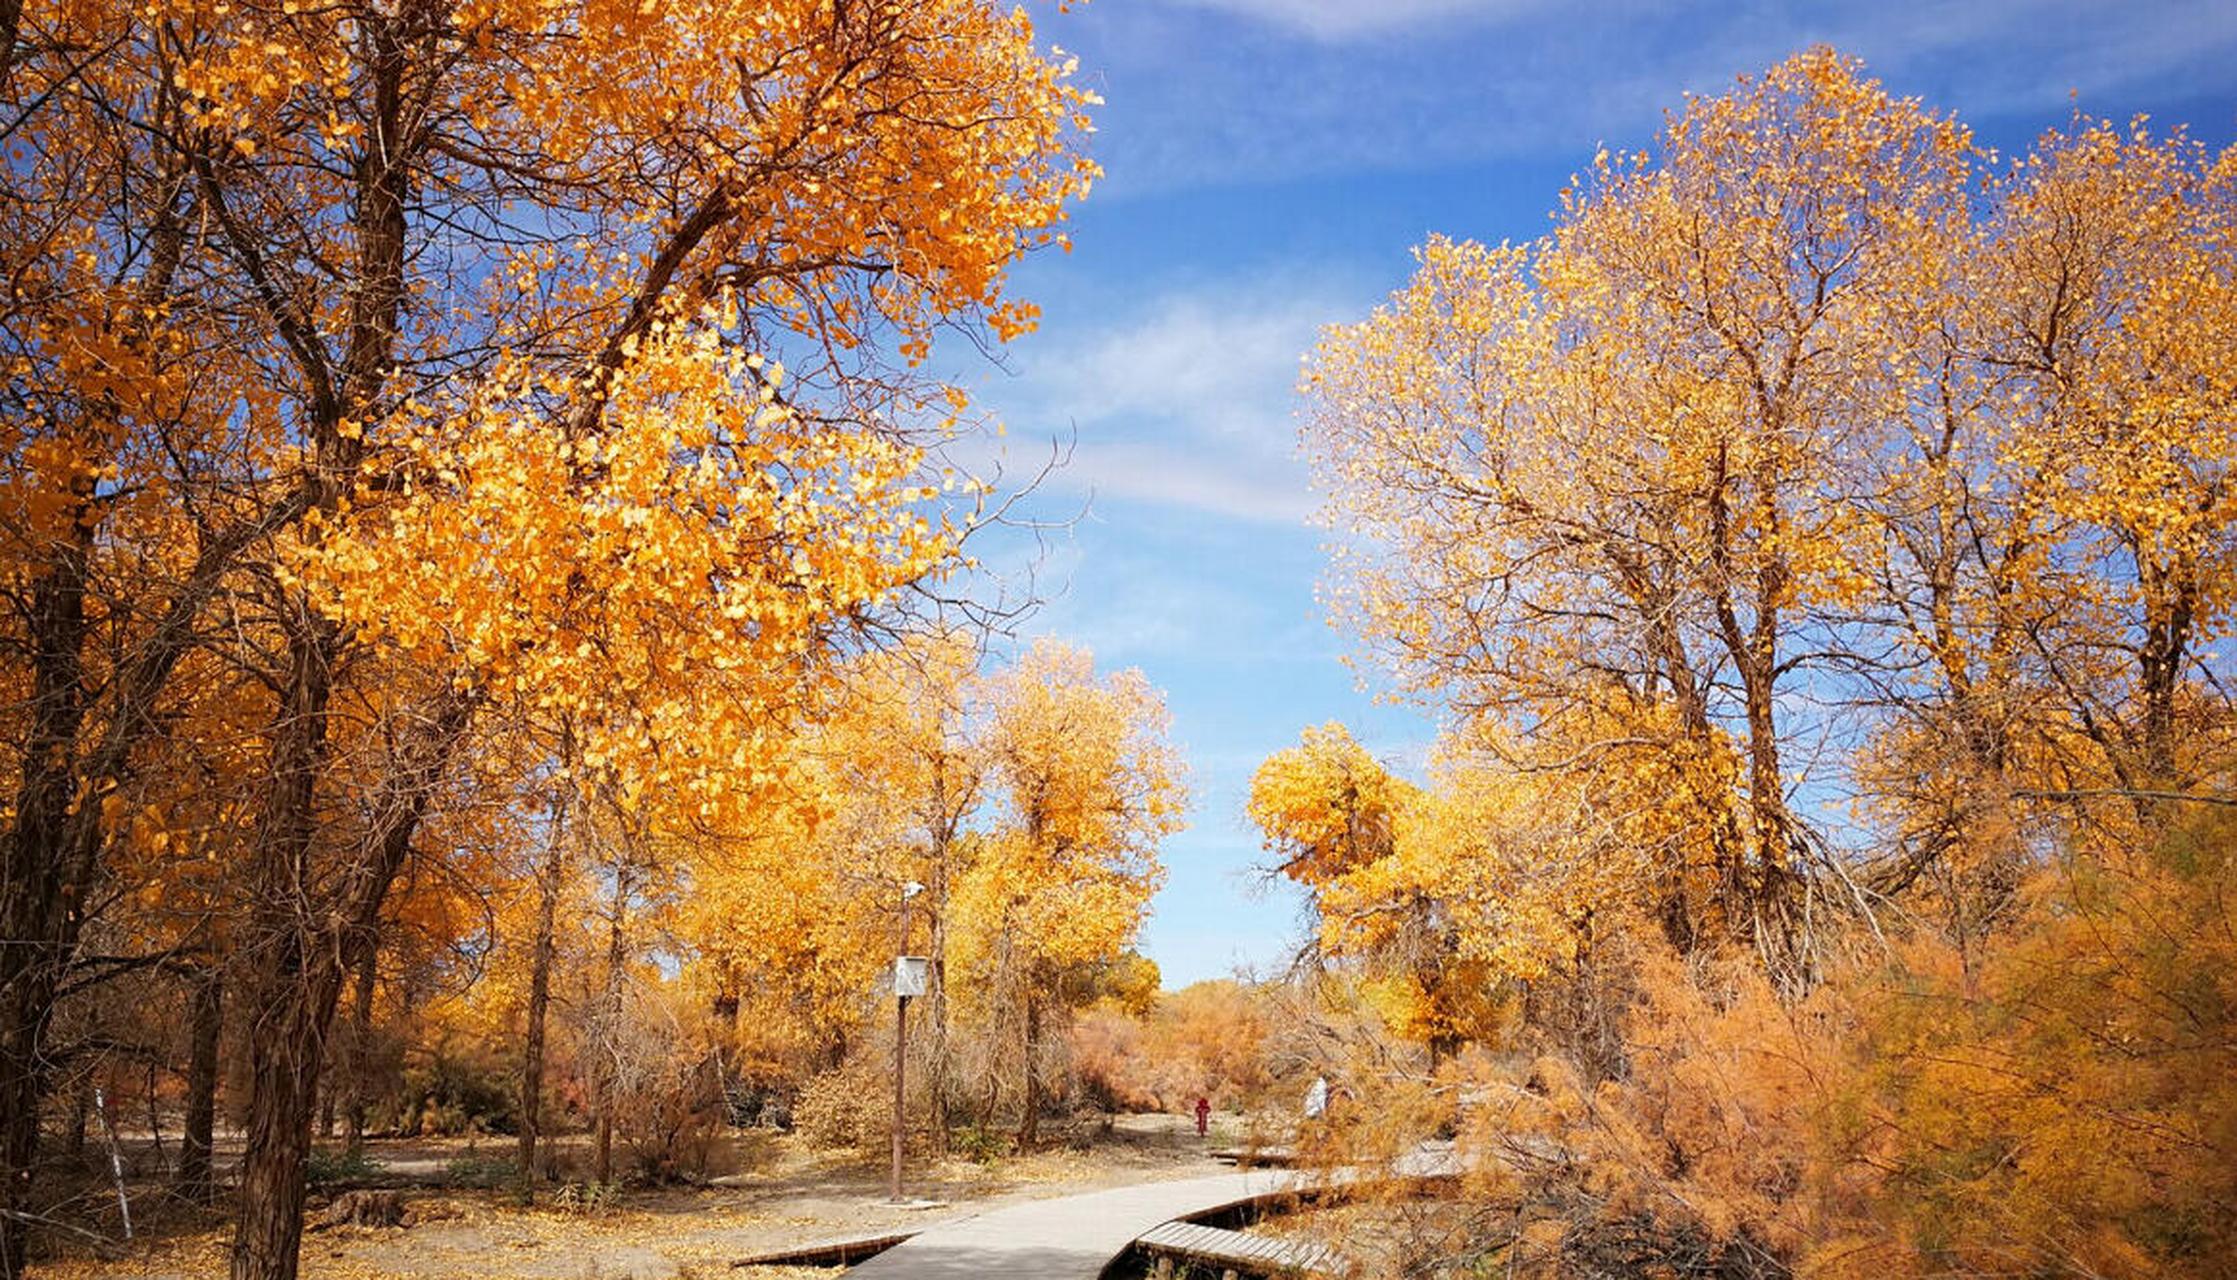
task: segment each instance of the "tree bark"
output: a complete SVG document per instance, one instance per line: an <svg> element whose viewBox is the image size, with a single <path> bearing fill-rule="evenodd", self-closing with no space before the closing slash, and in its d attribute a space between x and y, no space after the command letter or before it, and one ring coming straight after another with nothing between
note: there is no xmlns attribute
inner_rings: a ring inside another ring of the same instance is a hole
<svg viewBox="0 0 2237 1280"><path fill-rule="evenodd" d="M283 600L289 665L272 729L264 812L260 817L245 947L249 1006L258 1013L249 1038L251 1094L238 1219L231 1259L231 1280L294 1280L298 1269L305 1186L303 1172L327 1039L345 975L375 948L380 911L475 704L471 696L448 689L434 700L417 754L392 763L369 801L374 825L340 854L332 876L317 875L318 790L330 753L327 731L333 672L348 643L344 632L298 592ZM373 129L354 159L352 223L358 245L340 370L296 299L268 290L267 307L303 374L305 421L316 464L298 486L306 509L335 512L354 484L365 454L362 433L343 431L344 419L378 402L391 375L403 303L412 176L426 139L408 124L407 82L414 58L405 29L421 17L408 5L402 13L365 12L358 17L366 65L363 92ZM205 160L198 165L205 198L226 240L245 263L262 262L261 250L228 212L216 169Z"/></svg>
<svg viewBox="0 0 2237 1280"><path fill-rule="evenodd" d="M190 1012L191 1040L184 1127L176 1184L181 1195L193 1200L207 1199L211 1193L215 1105L222 1031L223 970L214 964L193 979Z"/></svg>
<svg viewBox="0 0 2237 1280"><path fill-rule="evenodd" d="M268 810L259 850L255 905L246 933L249 1007L258 1011L249 1033L250 1103L231 1271L232 1280L295 1280L306 1189L304 1172L326 1044L346 978L374 947L383 905L476 705L472 696L452 691L429 713L425 740L384 779L370 807L380 820L336 870L330 891L311 895L306 869L313 829L311 774L323 756L323 715L283 715L275 731L273 808ZM296 679L283 703L288 707L325 706L321 693L323 645L307 645L298 652Z"/></svg>
<svg viewBox="0 0 2237 1280"><path fill-rule="evenodd" d="M86 811L98 809L100 792L81 800L77 793L77 751L86 713L82 655L90 630L85 597L93 525L83 511L91 496L90 479L80 484L78 520L32 589L29 643L32 650L31 722L15 804L15 820L0 857L0 963L0 1279L13 1280L25 1273L31 1184L39 1146L39 1117L50 1075L44 1052L57 989L76 947L99 834Z"/></svg>
<svg viewBox="0 0 2237 1280"><path fill-rule="evenodd" d="M327 755L326 717L331 696L331 671L342 641L335 625L300 600L289 623L290 671L272 731L267 801L260 825L250 923L243 948L250 965L249 1001L257 1020L250 1028L250 1100L231 1273L234 1280L292 1280L296 1273L306 1190L303 1174L328 1032L346 969L336 952L356 939L338 937L313 893L317 786Z"/></svg>
<svg viewBox="0 0 2237 1280"><path fill-rule="evenodd" d="M2142 570L2138 575L2147 597L2146 618L2138 654L2141 749L2143 773L2149 787L2182 790L2175 747L2177 702L2195 620L2197 595L2191 565L2179 563L2172 568L2148 563L2146 549L2138 547L2133 551Z"/></svg>
<svg viewBox="0 0 2237 1280"><path fill-rule="evenodd" d="M191 641L191 628L233 557L257 530L292 518L283 507L203 545L175 595L152 610L157 622L134 646L133 656L102 683L106 716L89 718L90 691L84 679L84 657L96 634L87 607L92 549L103 516L93 468L71 478L69 496L30 586L24 641L29 660L29 719L11 820L0 840L0 975L0 1280L16 1280L26 1269L29 1199L38 1146L38 1121L49 1083L45 1047L56 995L74 955L100 870L102 802L125 781L135 748L158 729L153 705ZM139 344L149 337L157 304L169 295L184 244L180 198L186 187L187 162L169 150L157 164L139 321L127 327L128 341ZM13 69L21 10L18 0L0 0L0 83ZM106 393L91 398L89 417L113 422L120 409Z"/></svg>
<svg viewBox="0 0 2237 1280"><path fill-rule="evenodd" d="M308 1154L325 1035L339 992L341 970L331 962L297 954L269 967L254 989L262 1012L251 1032L251 1090L235 1237L231 1257L232 1280L293 1280L297 1273L307 1187L303 1167Z"/></svg>

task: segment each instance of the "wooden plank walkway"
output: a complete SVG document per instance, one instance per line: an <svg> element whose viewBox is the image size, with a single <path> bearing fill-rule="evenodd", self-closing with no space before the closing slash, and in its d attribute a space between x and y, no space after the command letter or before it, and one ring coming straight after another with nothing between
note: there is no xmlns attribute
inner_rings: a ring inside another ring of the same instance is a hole
<svg viewBox="0 0 2237 1280"><path fill-rule="evenodd" d="M913 1229L829 1239L809 1244L776 1249L733 1259L730 1264L734 1268L753 1266L833 1266L862 1261L906 1241L918 1232Z"/></svg>
<svg viewBox="0 0 2237 1280"><path fill-rule="evenodd" d="M1094 1280L1141 1236L1174 1219L1204 1216L1285 1196L1301 1185L1296 1175L1286 1171L1249 1171L1138 1185L1014 1205L956 1221L929 1226L914 1237L847 1271L849 1280Z"/></svg>
<svg viewBox="0 0 2237 1280"><path fill-rule="evenodd" d="M1139 1237L1134 1246L1159 1256L1229 1268L1255 1275L1341 1275L1350 1270L1346 1259L1332 1250L1314 1243L1259 1236L1181 1221L1164 1223Z"/></svg>
<svg viewBox="0 0 2237 1280"><path fill-rule="evenodd" d="M1164 1227L1314 1191L1385 1179L1431 1180L1456 1176L1460 1169L1449 1148L1423 1148L1376 1170L1349 1169L1316 1179L1291 1170L1262 1169L1143 1184L1007 1206L970 1217L927 1226L915 1236L848 1270L849 1280L1098 1280L1106 1267L1144 1237ZM1281 1241L1222 1233L1275 1246Z"/></svg>

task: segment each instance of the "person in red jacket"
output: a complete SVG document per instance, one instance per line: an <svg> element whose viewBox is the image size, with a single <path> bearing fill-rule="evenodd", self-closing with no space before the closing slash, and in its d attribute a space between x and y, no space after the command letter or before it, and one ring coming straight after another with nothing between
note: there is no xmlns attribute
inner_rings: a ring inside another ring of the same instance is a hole
<svg viewBox="0 0 2237 1280"><path fill-rule="evenodd" d="M1197 1134L1201 1137L1208 1135L1208 1120L1211 1108L1208 1098L1199 1095L1195 1100L1194 1107Z"/></svg>

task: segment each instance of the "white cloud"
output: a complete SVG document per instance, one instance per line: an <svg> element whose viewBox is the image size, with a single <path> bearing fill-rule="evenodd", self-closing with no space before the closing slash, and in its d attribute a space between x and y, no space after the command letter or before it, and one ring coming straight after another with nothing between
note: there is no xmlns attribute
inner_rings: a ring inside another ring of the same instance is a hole
<svg viewBox="0 0 2237 1280"><path fill-rule="evenodd" d="M983 389L1013 433L999 455L1005 475L1022 476L1047 459L1052 438L1070 462L1048 478L1049 488L1107 499L1158 503L1233 520L1301 525L1314 509L1306 469L1295 460L1294 388L1301 359L1325 324L1357 315L1365 303L1327 282L1262 281L1247 285L1224 281L1168 292L1131 313L1090 328L1074 327L1042 335L1015 353L1016 373Z"/></svg>
<svg viewBox="0 0 2237 1280"><path fill-rule="evenodd" d="M1304 525L1317 506L1301 467L1285 462L1198 450L1187 451L1155 445L1081 445L1070 468L1059 478L1102 498L1159 503L1235 519L1277 524Z"/></svg>
<svg viewBox="0 0 2237 1280"><path fill-rule="evenodd" d="M1060 334L1032 354L1022 383L1033 411L1057 413L1088 428L1129 419L1190 426L1192 434L1214 434L1287 454L1292 440L1289 405L1301 359L1325 323L1348 317L1349 302L1331 289L1263 284L1253 287L1224 282L1158 296L1133 317L1089 331Z"/></svg>

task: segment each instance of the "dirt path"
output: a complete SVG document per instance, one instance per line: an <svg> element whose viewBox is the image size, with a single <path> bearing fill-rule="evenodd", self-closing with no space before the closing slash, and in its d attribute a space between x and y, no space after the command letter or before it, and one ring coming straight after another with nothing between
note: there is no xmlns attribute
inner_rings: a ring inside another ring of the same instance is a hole
<svg viewBox="0 0 2237 1280"><path fill-rule="evenodd" d="M532 1210L516 1207L501 1193L416 1188L408 1193L411 1221L401 1228L336 1228L306 1233L303 1254L305 1280L396 1280L474 1276L513 1280L686 1280L713 1276L774 1277L793 1273L771 1269L732 1270L733 1259L768 1250L892 1227L924 1227L1017 1203L1203 1174L1219 1167L1204 1152L1222 1141L1201 1142L1180 1116L1119 1117L1112 1134L1089 1151L1046 1152L984 1166L953 1159L911 1171L909 1194L947 1202L945 1209L902 1209L885 1204L885 1168L879 1161L805 1151L788 1138L769 1144L762 1164L713 1187L629 1192L612 1209L573 1213L546 1201ZM33 1268L37 1280L193 1280L223 1272L228 1233L221 1224L175 1234L118 1259L83 1259ZM461 1157L453 1144L376 1143L371 1153L394 1172L434 1177ZM799 1271L799 1275L829 1277L830 1271Z"/></svg>

